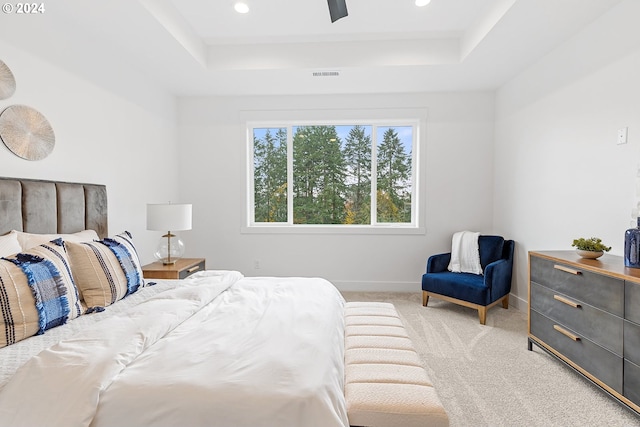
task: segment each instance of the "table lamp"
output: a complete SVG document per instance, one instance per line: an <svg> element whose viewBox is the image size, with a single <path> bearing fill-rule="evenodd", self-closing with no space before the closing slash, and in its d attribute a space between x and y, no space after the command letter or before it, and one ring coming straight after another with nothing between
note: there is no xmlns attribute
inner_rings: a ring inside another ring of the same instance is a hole
<svg viewBox="0 0 640 427"><path fill-rule="evenodd" d="M163 235L153 256L159 261L166 265L173 264L184 255L185 248L183 242L171 231L190 230L192 227L192 204L168 204L147 204L147 230L160 231L167 231L167 234Z"/></svg>

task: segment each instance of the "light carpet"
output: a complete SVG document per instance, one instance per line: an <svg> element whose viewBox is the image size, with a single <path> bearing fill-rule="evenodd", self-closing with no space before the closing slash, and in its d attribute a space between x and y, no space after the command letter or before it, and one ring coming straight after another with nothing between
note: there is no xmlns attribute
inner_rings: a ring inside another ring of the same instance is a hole
<svg viewBox="0 0 640 427"><path fill-rule="evenodd" d="M421 306L421 293L357 292L342 292L347 301L377 301L393 303L401 317L417 351L420 355L450 419L450 427L513 426L640 426L640 418L614 400L574 371L534 345L533 351L527 351L527 314L513 308L506 310L499 305L488 311L486 325L479 325L477 311L450 303L431 298L428 307Z"/></svg>

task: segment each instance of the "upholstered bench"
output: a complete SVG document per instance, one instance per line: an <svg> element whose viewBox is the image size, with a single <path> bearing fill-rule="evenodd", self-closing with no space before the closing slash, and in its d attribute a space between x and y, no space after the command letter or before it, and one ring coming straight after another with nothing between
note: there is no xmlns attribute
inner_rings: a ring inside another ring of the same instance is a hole
<svg viewBox="0 0 640 427"><path fill-rule="evenodd" d="M371 302L348 302L345 307L345 394L348 418L351 426L381 427L405 427L448 426L449 422L448 417L397 312L392 304Z"/></svg>

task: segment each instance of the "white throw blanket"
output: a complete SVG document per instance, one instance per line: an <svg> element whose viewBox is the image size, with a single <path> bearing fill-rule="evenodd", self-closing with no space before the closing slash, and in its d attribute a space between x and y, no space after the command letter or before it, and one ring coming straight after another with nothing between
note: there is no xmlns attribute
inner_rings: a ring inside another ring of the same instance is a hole
<svg viewBox="0 0 640 427"><path fill-rule="evenodd" d="M2 426L90 426L94 427L123 426L293 426L348 426L343 392L344 370L343 299L333 285L321 279L244 278L237 272L218 274L204 271L185 281L185 285L162 293L135 307L125 315L100 322L99 327L58 343L27 362L0 392L0 418Z"/></svg>
<svg viewBox="0 0 640 427"><path fill-rule="evenodd" d="M480 232L462 231L454 233L452 240L451 259L448 268L449 271L456 272L464 272L476 274L483 274L480 262L478 239Z"/></svg>

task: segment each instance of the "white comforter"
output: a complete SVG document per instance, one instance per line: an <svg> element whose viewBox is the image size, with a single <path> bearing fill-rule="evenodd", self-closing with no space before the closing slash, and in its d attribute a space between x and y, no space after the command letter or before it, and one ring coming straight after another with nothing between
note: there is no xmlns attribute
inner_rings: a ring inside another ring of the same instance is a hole
<svg viewBox="0 0 640 427"><path fill-rule="evenodd" d="M183 286L161 293L128 311L127 315L100 321L96 327L54 345L26 363L0 392L0 418L3 426L95 426L192 426L257 427L348 426L343 389L344 370L343 299L333 285L323 279L269 278L244 278L237 272L205 272L186 280Z"/></svg>

